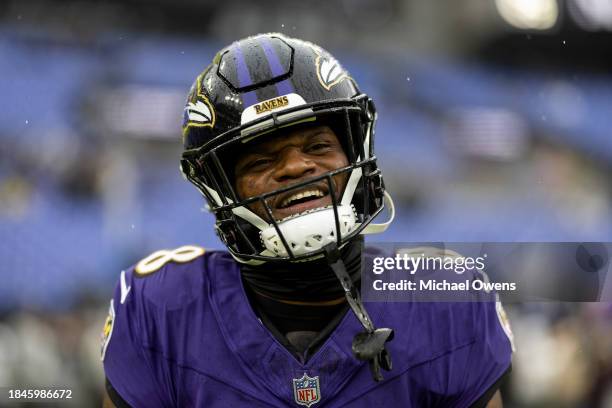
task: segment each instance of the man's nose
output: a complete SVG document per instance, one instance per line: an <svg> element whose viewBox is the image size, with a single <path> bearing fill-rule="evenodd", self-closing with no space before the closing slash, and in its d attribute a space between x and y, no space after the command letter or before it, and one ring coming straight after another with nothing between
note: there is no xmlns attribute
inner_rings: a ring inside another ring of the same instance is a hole
<svg viewBox="0 0 612 408"><path fill-rule="evenodd" d="M286 149L279 153L281 157L279 158L274 174L274 178L279 182L295 179L310 175L316 171L316 165L301 149L295 148L289 148L291 149Z"/></svg>

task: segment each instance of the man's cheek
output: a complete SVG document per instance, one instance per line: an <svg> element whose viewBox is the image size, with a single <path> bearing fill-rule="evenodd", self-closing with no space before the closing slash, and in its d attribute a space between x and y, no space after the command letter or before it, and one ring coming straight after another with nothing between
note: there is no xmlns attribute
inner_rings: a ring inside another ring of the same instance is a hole
<svg viewBox="0 0 612 408"><path fill-rule="evenodd" d="M242 177L236 181L236 192L241 199L247 199L255 195L254 190L255 192L255 181L251 178L246 177Z"/></svg>

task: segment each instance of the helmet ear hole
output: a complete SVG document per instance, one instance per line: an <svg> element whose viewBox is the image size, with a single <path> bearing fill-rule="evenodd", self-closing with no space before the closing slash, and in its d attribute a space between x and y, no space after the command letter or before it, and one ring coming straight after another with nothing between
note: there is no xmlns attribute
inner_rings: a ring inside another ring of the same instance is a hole
<svg viewBox="0 0 612 408"><path fill-rule="evenodd" d="M376 110L374 102L371 98L367 98L366 104L364 111L368 122L372 122L375 120L376 116Z"/></svg>
<svg viewBox="0 0 612 408"><path fill-rule="evenodd" d="M186 177L193 177L195 174L195 170L194 170L192 165L188 160L184 158L180 160L180 169L182 174Z"/></svg>
<svg viewBox="0 0 612 408"><path fill-rule="evenodd" d="M183 158L181 158L179 163L181 171L184 173L189 173L189 164L187 160Z"/></svg>

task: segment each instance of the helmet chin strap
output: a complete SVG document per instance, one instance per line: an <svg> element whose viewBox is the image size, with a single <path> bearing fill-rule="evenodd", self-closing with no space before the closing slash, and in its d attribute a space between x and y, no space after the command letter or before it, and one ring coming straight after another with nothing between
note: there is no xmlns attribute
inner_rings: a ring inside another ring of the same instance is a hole
<svg viewBox="0 0 612 408"><path fill-rule="evenodd" d="M384 193L384 199L389 211L389 216L388 220L383 223L371 223L367 225L361 233L363 235L372 234L376 234L384 232L390 225L393 221L395 217L395 207L392 198L386 190Z"/></svg>
<svg viewBox="0 0 612 408"><path fill-rule="evenodd" d="M244 207L237 207L232 210L235 215L249 222L262 232L267 231L275 236L273 226L267 222L250 210ZM382 233L387 229L394 219L395 215L395 209L393 201L390 195L385 190L384 195L385 203L388 207L389 217L384 223L371 223L367 225L361 233L361 235ZM254 265L259 265L267 262L262 260L246 260L233 256L238 262ZM339 209L339 215L351 218L347 212L350 207L344 205L344 196ZM358 223L349 223L348 230L342 228L341 235L346 234L358 226ZM274 257L280 255L267 247L261 254ZM314 219L310 218L302 227L299 231L306 226L314 227ZM328 226L332 225L332 231L336 234L333 220L328 220L324 224ZM288 225L283 225L280 227L286 235ZM288 221L295 223L307 220L295 219ZM317 217L317 213L307 214L306 215ZM313 245L312 249L319 249L322 247ZM211 189L211 192L217 193ZM322 212L319 216L323 215ZM315 224L321 224L320 222Z"/></svg>
<svg viewBox="0 0 612 408"><path fill-rule="evenodd" d="M335 243L330 243L324 247L326 259L340 282L344 290L346 299L351 309L366 331L358 333L354 338L352 344L352 350L355 357L360 360L369 362L370 367L373 378L377 383L384 379L381 373L381 368L387 371L392 370L392 364L391 357L385 346L386 342L391 341L394 335L393 330L389 328L375 328L361 300L359 292L353 284L340 255L340 251Z"/></svg>
<svg viewBox="0 0 612 408"><path fill-rule="evenodd" d="M389 209L389 219L383 223L371 223L367 225L361 233L362 235L382 233L387 229L394 219L395 215L395 207L392 198L388 192L384 190L384 200ZM351 203L356 189L363 172L362 168L357 168L352 170L351 174L344 191L340 204L347 205Z"/></svg>

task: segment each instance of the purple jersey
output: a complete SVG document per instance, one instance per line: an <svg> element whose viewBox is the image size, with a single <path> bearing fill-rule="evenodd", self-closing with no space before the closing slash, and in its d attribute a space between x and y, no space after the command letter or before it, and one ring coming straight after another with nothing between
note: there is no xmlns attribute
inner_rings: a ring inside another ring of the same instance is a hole
<svg viewBox="0 0 612 408"><path fill-rule="evenodd" d="M350 310L317 352L304 365L279 343L253 312L243 287L238 265L227 252L198 252L189 246L195 252L165 251L149 258L122 274L111 304L111 312L105 328L103 359L106 376L118 394L132 407L310 407L379 407L468 407L482 396L510 368L511 344L498 317L495 303L368 303L366 307L377 326L394 328L395 338L386 345L393 358L393 368L380 383L374 382L367 363L355 359L350 351L354 334L364 330Z"/></svg>

